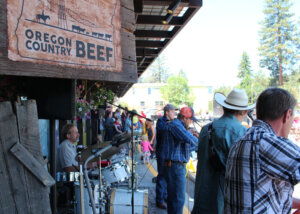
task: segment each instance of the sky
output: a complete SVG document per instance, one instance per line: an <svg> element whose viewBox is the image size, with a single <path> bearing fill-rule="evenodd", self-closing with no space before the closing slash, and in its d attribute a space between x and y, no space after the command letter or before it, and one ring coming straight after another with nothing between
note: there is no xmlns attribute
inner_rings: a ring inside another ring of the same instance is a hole
<svg viewBox="0 0 300 214"><path fill-rule="evenodd" d="M246 51L250 59L253 72L259 71L259 58L257 49L259 45L259 37L258 33L260 28L259 22L264 19L263 9L265 0L231 0L227 1L221 0L203 0L203 5L186 26L176 36L162 53L166 58L166 65L171 73L177 73L181 69L186 73L190 84L202 84L216 87L223 86L233 86L238 84L239 80L237 77L239 64L240 64L243 51ZM291 12L295 13L295 17L300 17L300 0L290 0L294 4L291 9Z"/></svg>

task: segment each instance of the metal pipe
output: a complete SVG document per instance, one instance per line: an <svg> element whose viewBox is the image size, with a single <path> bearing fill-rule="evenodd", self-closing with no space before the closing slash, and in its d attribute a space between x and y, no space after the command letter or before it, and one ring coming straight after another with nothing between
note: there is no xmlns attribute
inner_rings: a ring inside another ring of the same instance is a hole
<svg viewBox="0 0 300 214"><path fill-rule="evenodd" d="M102 153L106 151L112 147L112 145L108 145L108 146L102 149L96 153L92 155L87 158L84 164L84 175L87 187L90 200L92 206L93 214L95 214L97 213L96 210L94 198L93 196L91 187L89 177L88 179L87 166L88 162L93 159L97 157L101 156Z"/></svg>

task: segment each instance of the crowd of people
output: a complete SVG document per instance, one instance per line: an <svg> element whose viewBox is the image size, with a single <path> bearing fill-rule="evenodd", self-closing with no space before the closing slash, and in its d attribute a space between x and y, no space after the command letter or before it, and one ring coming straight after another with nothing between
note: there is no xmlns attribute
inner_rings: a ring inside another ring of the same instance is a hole
<svg viewBox="0 0 300 214"><path fill-rule="evenodd" d="M193 108L189 107L182 107L175 118L177 109L171 104L167 104L164 108L164 115L157 120L155 129L152 121L143 117L138 117L136 111L123 110L122 115L118 109L113 112L111 108L107 110L104 118L100 117L100 130L104 141L111 141L114 135L134 130L140 131L142 138L141 144L144 162L150 163L150 155L154 150L156 154L158 176L156 180L156 207L167 210L169 214L182 214L185 202L186 186L186 165L190 158L192 152L196 150L198 160L195 184L194 203L192 214L203 213L211 214L218 213L290 213L292 209L296 209L296 214L300 213L300 199L292 198L293 188L300 180L300 148L288 138L292 125L295 120L295 112L296 100L288 91L278 88L269 88L262 92L258 98L256 104L248 105L248 97L243 89L234 89L226 96L220 93L215 93L214 100L223 107L223 115L203 127L199 134L190 129L191 124L197 121ZM72 156L74 152L73 144L78 140L78 132L75 126L70 126L66 133L66 140L61 144L58 155L62 162L60 168L70 170L78 164L73 161L65 161L63 157ZM256 107L256 117L250 128L242 125L242 121L247 115L248 111ZM62 154L60 150L64 150L66 154Z"/></svg>

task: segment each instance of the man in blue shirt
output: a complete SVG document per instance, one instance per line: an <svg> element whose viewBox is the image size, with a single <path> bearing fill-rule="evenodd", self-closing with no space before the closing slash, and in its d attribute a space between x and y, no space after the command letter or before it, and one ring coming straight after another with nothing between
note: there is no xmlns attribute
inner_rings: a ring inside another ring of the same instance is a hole
<svg viewBox="0 0 300 214"><path fill-rule="evenodd" d="M188 130L189 126L196 120L193 109L189 107L183 107L180 111L178 118L171 122L167 124L168 132L166 136L166 140L163 145L164 158L163 171L167 184L167 192L168 196L167 201L167 209L169 214L182 214L185 201L186 183L186 164L189 160L190 156L190 153L198 148L198 141L196 137Z"/></svg>
<svg viewBox="0 0 300 214"><path fill-rule="evenodd" d="M157 139L156 150L157 166L158 172L156 184L156 206L162 209L166 209L165 201L167 200L167 184L165 179L163 175L163 167L164 155L162 151L163 147L162 146L164 142L168 139L167 136L167 125L169 122L174 120L175 114L175 107L171 104L167 104L164 108L164 116L158 119L156 126L156 132L157 134L156 141Z"/></svg>
<svg viewBox="0 0 300 214"><path fill-rule="evenodd" d="M246 130L246 127L242 126L240 122L247 113L247 110L253 108L255 104L248 106L248 98L244 90L235 89L229 93L227 97L220 93L216 93L214 98L223 108L224 113L221 118L214 121L212 125L211 137L211 141L209 141L209 131L208 131L210 124L203 127L199 136L199 146L197 155L198 159L194 198L194 206L192 214L222 214L224 205L224 175L226 163L230 147ZM216 156L214 158L219 159L220 167L224 171L219 170L212 165L210 161L212 156L211 147L215 149Z"/></svg>

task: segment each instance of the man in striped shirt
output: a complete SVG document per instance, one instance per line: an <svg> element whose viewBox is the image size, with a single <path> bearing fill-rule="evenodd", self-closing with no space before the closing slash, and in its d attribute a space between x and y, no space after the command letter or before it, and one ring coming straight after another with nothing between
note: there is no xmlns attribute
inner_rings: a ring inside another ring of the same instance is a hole
<svg viewBox="0 0 300 214"><path fill-rule="evenodd" d="M257 118L253 123L253 126L231 147L227 162L225 178L224 213L264 213L273 214L284 213L290 213L292 206L296 209L300 209L300 199L292 199L293 188L300 180L300 148L287 138L294 118L294 108L296 104L296 100L288 91L278 88L269 88L262 92L259 97L256 104Z"/></svg>

